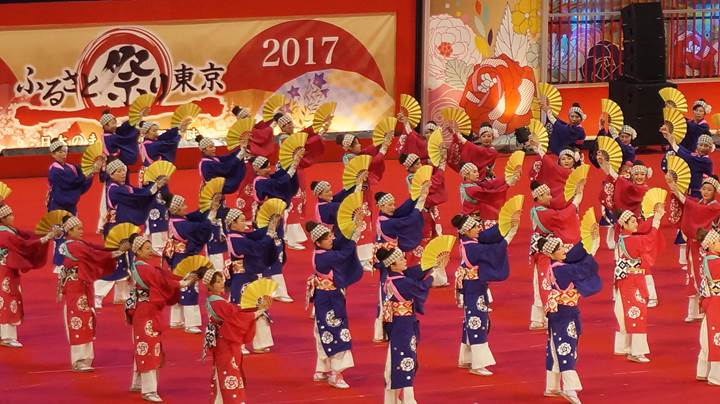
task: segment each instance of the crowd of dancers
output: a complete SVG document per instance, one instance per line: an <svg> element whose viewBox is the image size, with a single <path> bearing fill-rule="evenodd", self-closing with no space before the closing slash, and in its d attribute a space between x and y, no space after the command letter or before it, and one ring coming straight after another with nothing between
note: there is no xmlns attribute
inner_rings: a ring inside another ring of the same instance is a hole
<svg viewBox="0 0 720 404"><path fill-rule="evenodd" d="M515 152L503 171L494 164L499 153L491 146L498 133L487 123L472 132L462 110L452 108L420 128L417 102L406 96L396 116L384 119L375 130L371 144L365 147L351 134L337 135L345 168L342 185L320 178L308 182L304 172L324 155L323 139L332 121L332 105L308 127L298 130L280 105L257 123L247 108L233 107L237 122L228 134L228 154L217 155L214 140L197 136L201 188L199 209L191 212L183 196L171 192L176 150L198 111L179 107L171 128L161 132L145 107L121 125L108 111L99 118L104 132L99 153L86 152L82 167L66 163L68 145L61 139L51 140L47 212L34 233L16 229L7 186L0 185L0 330L3 347L22 348L16 332L23 319L21 274L44 266L51 255L70 348L70 367L77 372L93 372L96 313L113 287L113 302L123 304L133 335L133 372L130 390L153 402L160 402L157 372L162 363L162 335L167 326L193 334L203 333L198 288L207 287L204 352L212 352L212 402L245 403L242 355L268 353L274 345L268 311L273 301L293 303L283 277L287 248L304 249L308 238L314 250L305 299L313 314L317 359L313 380L338 388L350 388L342 373L355 365L344 293L368 271L380 271L373 342L387 344L384 403L414 403L414 376L418 367L419 319L431 287L453 287L463 318L457 365L477 376L492 376L495 362L489 343L491 303L489 284L509 278L508 244L516 237L522 214L523 190L507 195L520 178L524 152ZM651 271L664 240L658 228L666 212L665 190L646 185L654 170L635 159L635 129L602 120L597 145L585 150L584 112L577 103L570 108L566 123L545 98L539 96L537 120L516 132L517 139L528 138L524 148L533 153L530 264L533 269L533 302L530 308L529 329L547 329L546 396L560 396L576 404L582 385L575 367L581 330L579 300L597 293L602 287L594 255L600 246L600 227L607 227L606 246L615 251L613 294L617 328L613 353L639 363L648 363L648 310L659 303ZM694 104L685 129L669 120L658 130L670 145L662 166L671 196L668 205L669 221L678 227L679 262L688 273L688 322L702 321L696 378L720 386L720 234L717 230L720 206L715 198L720 189L710 156L715 147L705 117L711 107L701 99ZM90 189L96 174L103 187L97 231L105 237L104 247L85 242L87 226L77 216L77 202ZM396 147L411 198L401 202L380 186L390 148ZM579 212L589 166L583 162L588 159L605 177L598 205L600 222L594 221L594 210ZM438 207L448 201L445 183L448 169L461 177L459 214L451 218L452 231L441 229ZM459 250L461 260L449 281L446 269L451 253ZM143 162L136 185L131 185L128 165ZM234 207L226 206L226 195L237 199ZM161 316L166 305L170 307L170 321ZM161 255L161 268L150 264ZM668 100L668 110L680 107Z"/></svg>

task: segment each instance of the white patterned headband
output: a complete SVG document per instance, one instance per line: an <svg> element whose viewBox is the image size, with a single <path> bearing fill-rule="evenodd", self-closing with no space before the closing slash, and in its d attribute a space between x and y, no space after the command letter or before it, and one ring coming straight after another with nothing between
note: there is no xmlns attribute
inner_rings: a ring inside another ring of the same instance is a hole
<svg viewBox="0 0 720 404"><path fill-rule="evenodd" d="M649 179L652 175L652 169L649 167L639 164L637 165L633 165L631 169L630 170L631 175L642 174L644 173Z"/></svg>
<svg viewBox="0 0 720 404"><path fill-rule="evenodd" d="M704 176L702 183L703 184L708 184L712 186L714 188L715 192L720 192L720 182L716 179L714 177L708 176Z"/></svg>
<svg viewBox="0 0 720 404"><path fill-rule="evenodd" d="M153 126L158 127L158 126L156 123L148 121L144 121L140 126L139 130L141 134L144 134L148 132Z"/></svg>
<svg viewBox="0 0 720 404"><path fill-rule="evenodd" d="M124 168L127 169L127 167L119 158L108 163L105 171L110 174L114 173L116 171Z"/></svg>
<svg viewBox="0 0 720 404"><path fill-rule="evenodd" d="M403 252L399 249L395 248L391 254L386 258L382 261L383 265L387 268L388 268L394 263L401 259L403 256Z"/></svg>
<svg viewBox="0 0 720 404"><path fill-rule="evenodd" d="M224 277L222 271L214 269L208 269L205 273L202 279L202 281L204 285L209 286L211 283L213 279L215 273L219 273L220 275Z"/></svg>
<svg viewBox="0 0 720 404"><path fill-rule="evenodd" d="M331 186L329 182L325 181L319 181L312 190L315 195L319 195L331 189Z"/></svg>
<svg viewBox="0 0 720 404"><path fill-rule="evenodd" d="M533 198L536 199L545 194L550 194L551 191L548 185L544 184L541 184L541 185L534 189L533 189L531 193Z"/></svg>
<svg viewBox="0 0 720 404"><path fill-rule="evenodd" d="M629 125L623 125L621 128L620 132L621 134L624 133L630 135L632 139L635 139L637 136L637 132L634 128Z"/></svg>
<svg viewBox="0 0 720 404"><path fill-rule="evenodd" d="M574 160L575 162L579 161L580 157L579 153L574 150L570 149L563 149L559 154L559 158L561 158L564 156L568 156Z"/></svg>
<svg viewBox="0 0 720 404"><path fill-rule="evenodd" d="M486 133L488 133L492 134L493 138L495 138L499 137L499 134L497 130L490 126L484 126L479 129L478 136L480 136Z"/></svg>
<svg viewBox="0 0 720 404"><path fill-rule="evenodd" d="M460 170L460 174L463 178L464 177L468 176L471 172L479 170L477 168L477 166L473 163L464 163Z"/></svg>
<svg viewBox="0 0 720 404"><path fill-rule="evenodd" d="M253 160L252 165L255 170L259 170L263 168L268 161L267 157L262 156L258 156Z"/></svg>
<svg viewBox="0 0 720 404"><path fill-rule="evenodd" d="M469 215L463 223L459 230L459 233L465 233L475 227L479 225L479 222L470 216Z"/></svg>
<svg viewBox="0 0 720 404"><path fill-rule="evenodd" d="M169 209L173 211L176 211L181 208L185 201L185 198L179 195L174 195L171 199Z"/></svg>
<svg viewBox="0 0 720 404"><path fill-rule="evenodd" d="M277 121L278 125L278 126L282 127L292 122L291 116L283 114Z"/></svg>
<svg viewBox="0 0 720 404"><path fill-rule="evenodd" d="M548 237L550 238L547 238L545 243L542 248L542 253L549 256L553 254L562 242L560 238L552 237Z"/></svg>
<svg viewBox="0 0 720 404"><path fill-rule="evenodd" d="M701 245L703 249L708 250L710 246L718 242L720 242L720 233L714 230L710 230L705 236L702 241Z"/></svg>
<svg viewBox="0 0 720 404"><path fill-rule="evenodd" d="M67 151L67 143L62 139L58 139L56 140L50 144L49 149L51 153L55 152L59 149L63 148Z"/></svg>
<svg viewBox="0 0 720 404"><path fill-rule="evenodd" d="M413 166L419 159L419 156L413 153L411 153L407 155L407 156L403 163L402 163L405 168L409 168Z"/></svg>
<svg viewBox="0 0 720 404"><path fill-rule="evenodd" d="M707 114L711 113L712 109L712 106L703 100L696 100L693 105L693 109L694 109L699 106L701 106L704 110L706 114Z"/></svg>
<svg viewBox="0 0 720 404"><path fill-rule="evenodd" d="M395 202L395 199L393 195L389 193L385 193L377 202L377 206L382 206L391 204Z"/></svg>
<svg viewBox="0 0 720 404"><path fill-rule="evenodd" d="M238 209L230 208L232 209L229 209L225 217L225 225L229 227L231 223L235 222L242 214L242 213L243 212Z"/></svg>
<svg viewBox="0 0 720 404"><path fill-rule="evenodd" d="M78 217L74 216L71 216L70 218L63 223L62 228L64 232L68 232L69 231L73 228L81 224L81 222Z"/></svg>
<svg viewBox="0 0 720 404"><path fill-rule="evenodd" d="M698 137L698 139L697 144L701 144L714 145L714 143L712 137L706 134L704 134Z"/></svg>
<svg viewBox="0 0 720 404"><path fill-rule="evenodd" d="M618 224L622 225L626 224L634 215L632 211L628 210L624 210L621 214L618 219Z"/></svg>
<svg viewBox="0 0 720 404"><path fill-rule="evenodd" d="M214 146L214 142L209 138L203 137L198 143L200 150L203 150L210 147Z"/></svg>
<svg viewBox="0 0 720 404"><path fill-rule="evenodd" d="M310 233L311 239L314 242L316 242L326 235L330 233L330 230L325 226L321 224L318 224L318 225L314 227Z"/></svg>
<svg viewBox="0 0 720 404"><path fill-rule="evenodd" d="M573 106L569 109L568 114L569 116L574 113L579 115L583 121L586 119L586 116L583 111L579 106Z"/></svg>
<svg viewBox="0 0 720 404"><path fill-rule="evenodd" d="M13 214L13 212L12 208L8 205L2 205L4 206L0 207L0 219L4 218L12 214Z"/></svg>
<svg viewBox="0 0 720 404"><path fill-rule="evenodd" d="M435 124L436 123L430 122L425 125L425 130L428 131L433 131L439 127Z"/></svg>
<svg viewBox="0 0 720 404"><path fill-rule="evenodd" d="M103 113L100 118L99 120L100 124L104 126L106 125L115 118L115 116L109 113Z"/></svg>
<svg viewBox="0 0 720 404"><path fill-rule="evenodd" d="M149 242L149 240L146 236L142 235L138 235L133 241L131 248L132 252L135 253L139 252L143 246L146 242Z"/></svg>
<svg viewBox="0 0 720 404"><path fill-rule="evenodd" d="M342 139L341 143L343 148L346 150L350 149L352 145L355 140L355 136L351 134L345 134Z"/></svg>
<svg viewBox="0 0 720 404"><path fill-rule="evenodd" d="M243 107L239 107L236 114L235 113L236 118L241 119L243 119L249 117L249 111L248 109Z"/></svg>

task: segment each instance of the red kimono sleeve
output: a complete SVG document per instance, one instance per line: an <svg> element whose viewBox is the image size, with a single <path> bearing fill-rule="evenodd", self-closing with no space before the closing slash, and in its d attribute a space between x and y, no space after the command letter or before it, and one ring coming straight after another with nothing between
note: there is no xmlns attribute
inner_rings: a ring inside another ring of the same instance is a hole
<svg viewBox="0 0 720 404"><path fill-rule="evenodd" d="M167 305L173 305L179 302L180 296L180 284L176 276L172 274L172 272L159 269L159 268L154 267L147 273L150 273L151 281L150 279L151 285L149 285L152 291L151 295L155 293L159 294L161 298L165 303Z"/></svg>
<svg viewBox="0 0 720 404"><path fill-rule="evenodd" d="M642 261L641 267L648 270L655 264L658 253L663 243L660 237L661 233L652 226L649 231L644 234L636 233L631 236L624 239L625 248L628 254L632 257L640 257Z"/></svg>
<svg viewBox="0 0 720 404"><path fill-rule="evenodd" d="M459 165L469 162L475 164L480 172L481 172L490 165L495 163L498 153L494 148L479 146L469 141L467 141L461 145L459 149L460 153L460 160L456 171L459 171Z"/></svg>
<svg viewBox="0 0 720 404"><path fill-rule="evenodd" d="M79 276L88 282L92 282L104 276L109 275L113 272L116 266L116 259L112 257L111 252L107 251L100 247L81 241L67 243L69 254L78 259L78 264L82 269Z"/></svg>
<svg viewBox="0 0 720 404"><path fill-rule="evenodd" d="M445 203L448 199L447 193L445 185L445 171L436 167L433 170L433 174L431 178L431 183L427 199L426 200L425 206L429 208Z"/></svg>
<svg viewBox="0 0 720 404"><path fill-rule="evenodd" d="M324 152L324 145L322 137L315 132L311 126L302 130L309 135L308 136L305 147L305 153L298 166L300 168L306 168L318 162Z"/></svg>
<svg viewBox="0 0 720 404"><path fill-rule="evenodd" d="M213 311L223 322L221 330L223 337L235 342L241 343L251 341L254 336L256 320L255 311L249 311L243 310L238 306L230 303L224 300L219 300L211 303Z"/></svg>
<svg viewBox="0 0 720 404"><path fill-rule="evenodd" d="M540 167L536 179L540 183L545 184L550 188L552 196L550 207L554 209L562 209L567 203L564 196L564 192L566 181L572 170L572 169L561 167L557 161L557 156L547 154L542 157Z"/></svg>
<svg viewBox="0 0 720 404"><path fill-rule="evenodd" d="M709 229L713 223L720 217L720 203L700 204L697 199L690 197L686 197L685 203L683 209L683 213L680 224L680 229L687 237L692 238L696 237L698 229Z"/></svg>
<svg viewBox="0 0 720 404"><path fill-rule="evenodd" d="M497 220L499 210L507 198L507 191L509 188L508 184L503 179L495 178L497 179L483 181L476 184L476 185L465 188L466 195L471 198L477 201L477 204L467 205L464 201L463 206L463 214L477 213L482 220Z"/></svg>
<svg viewBox="0 0 720 404"><path fill-rule="evenodd" d="M18 234L13 234L9 232L2 232L0 237L4 237L9 250L6 260L6 265L10 268L25 272L34 269L43 267L46 263L49 243L42 243L38 237L27 232L17 230Z"/></svg>
<svg viewBox="0 0 720 404"><path fill-rule="evenodd" d="M571 203L566 203L565 207L561 209L547 209L537 211L538 219L546 229L562 240L565 244L576 244L580 239L579 229L580 225L576 206Z"/></svg>
<svg viewBox="0 0 720 404"><path fill-rule="evenodd" d="M368 170L369 174L369 180L371 185L379 183L382 178L384 174L385 168L385 155L379 152L370 155L374 156L373 157Z"/></svg>
<svg viewBox="0 0 720 404"><path fill-rule="evenodd" d="M641 203L645 193L648 189L648 185L635 185L629 180L623 177L619 177L615 183L614 202L615 208L621 210L631 210L635 215L639 215L641 212Z"/></svg>
<svg viewBox="0 0 720 404"><path fill-rule="evenodd" d="M271 159L277 154L277 145L274 139L273 127L271 125L272 121L261 121L256 124L251 132L249 147L250 153L256 156L262 156Z"/></svg>

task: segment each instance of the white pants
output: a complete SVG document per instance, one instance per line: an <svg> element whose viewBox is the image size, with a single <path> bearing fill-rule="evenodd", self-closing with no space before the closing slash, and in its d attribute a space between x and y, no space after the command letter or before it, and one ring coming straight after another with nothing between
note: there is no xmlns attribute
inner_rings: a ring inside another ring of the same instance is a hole
<svg viewBox="0 0 720 404"><path fill-rule="evenodd" d="M129 296L130 288L129 283L127 279L115 281L108 281L99 279L94 282L95 297L105 298L113 287L115 287L114 291L113 300L113 304L124 304Z"/></svg>
<svg viewBox="0 0 720 404"><path fill-rule="evenodd" d="M328 357L322 346L316 322L313 328L314 334L316 344L315 344L317 356L315 372L318 373L326 373L331 372L340 373L347 369L354 367L354 362L352 354L350 350L340 352Z"/></svg>
<svg viewBox="0 0 720 404"><path fill-rule="evenodd" d="M432 269L432 274L433 278L432 287L437 287L446 286L448 283L448 277L445 268L437 268L437 267Z"/></svg>
<svg viewBox="0 0 720 404"><path fill-rule="evenodd" d="M176 304L171 307L171 312L170 321L171 325L180 324L184 324L184 328L195 327L200 327L202 323L199 305L186 306L178 304Z"/></svg>
<svg viewBox="0 0 720 404"><path fill-rule="evenodd" d="M540 288L539 275L536 267L534 264L533 271L533 303L531 307L531 314L530 321L534 323L547 324L547 318L545 314L545 310L542 301L539 288Z"/></svg>
<svg viewBox="0 0 720 404"><path fill-rule="evenodd" d="M688 264L687 257L687 244L681 244L679 247L679 252L678 263L681 265L686 265Z"/></svg>
<svg viewBox="0 0 720 404"><path fill-rule="evenodd" d="M101 193L99 207L99 215L97 227L98 229L102 229L104 227L106 220L107 208L106 193L106 189L105 185L101 182Z"/></svg>
<svg viewBox="0 0 720 404"><path fill-rule="evenodd" d="M373 328L373 341L381 341L385 339L385 335L384 330L382 316L382 295L379 286L377 290L378 292L378 301L381 308L377 316L374 321Z"/></svg>
<svg viewBox="0 0 720 404"><path fill-rule="evenodd" d="M299 244L307 241L307 237L300 223L293 223L291 224L287 224L285 232L285 241L289 244Z"/></svg>
<svg viewBox="0 0 720 404"><path fill-rule="evenodd" d="M133 373L132 386L133 388L140 387L141 393L144 394L153 393L157 393L158 378L158 374L157 370L153 370L141 373L137 372L135 364L133 364Z"/></svg>
<svg viewBox="0 0 720 404"><path fill-rule="evenodd" d="M697 378L707 379L709 383L720 384L720 362L718 361L708 362L708 333L707 318L704 318L701 325L700 332L700 345L701 349L697 361L696 374Z"/></svg>
<svg viewBox="0 0 720 404"><path fill-rule="evenodd" d="M569 391L578 391L582 390L582 385L576 370L559 371L559 360L557 354L557 350L554 343L554 339L550 338L550 351L552 356L553 364L551 371L546 371L546 390L555 392L560 390Z"/></svg>
<svg viewBox="0 0 720 404"><path fill-rule="evenodd" d="M469 344L461 343L459 353L458 365L463 366L470 365L471 369L478 369L497 364L487 342L486 343L470 345Z"/></svg>
<svg viewBox="0 0 720 404"><path fill-rule="evenodd" d="M212 264L215 269L221 271L223 271L225 262L224 259L224 255L223 253L220 253L216 254L212 254L207 256L209 260Z"/></svg>
<svg viewBox="0 0 720 404"><path fill-rule="evenodd" d="M609 249L614 249L616 242L615 244L614 226L608 226L607 229L606 240L606 244Z"/></svg>
<svg viewBox="0 0 720 404"><path fill-rule="evenodd" d="M645 275L645 277L646 282L648 291L648 299L651 300L657 300L658 298L655 286L653 275L649 274Z"/></svg>
<svg viewBox="0 0 720 404"><path fill-rule="evenodd" d="M11 324L0 324L0 340L17 340L17 325Z"/></svg>
<svg viewBox="0 0 720 404"><path fill-rule="evenodd" d="M389 346L388 348L384 373L386 385L384 393L384 404L417 404L417 403L414 397L414 389L412 386L399 389L391 389L391 354Z"/></svg>
<svg viewBox="0 0 720 404"><path fill-rule="evenodd" d="M74 366L78 365L91 366L94 359L94 350L93 341L88 343L74 345L70 345L70 349L71 365ZM70 340L69 331L66 320L67 316L67 305L63 305L63 323L65 326L66 336L68 339L68 343Z"/></svg>
<svg viewBox="0 0 720 404"><path fill-rule="evenodd" d="M289 296L285 280L283 274L275 274L277 275L273 275L269 278L278 283L278 288L276 292L276 297L278 297L282 298L283 297L287 298L291 297Z"/></svg>
<svg viewBox="0 0 720 404"><path fill-rule="evenodd" d="M627 334L624 321L624 310L622 302L622 298L619 291L615 289L615 294L614 313L619 327L619 331L616 330L614 342L614 353L619 354L629 354L635 356L644 355L650 353L646 333L635 333Z"/></svg>
<svg viewBox="0 0 720 404"><path fill-rule="evenodd" d="M265 316L260 316L256 321L256 325L255 334L253 339L252 344L254 350L263 350L270 347L274 346L274 341L272 336L271 327L269 322Z"/></svg>
<svg viewBox="0 0 720 404"><path fill-rule="evenodd" d="M364 262L372 261L373 257L373 243L359 245L357 245L357 252L358 258L361 262L366 263Z"/></svg>
<svg viewBox="0 0 720 404"><path fill-rule="evenodd" d="M150 233L150 239L152 248L157 255L162 256L167 240L167 232L157 232L153 233Z"/></svg>

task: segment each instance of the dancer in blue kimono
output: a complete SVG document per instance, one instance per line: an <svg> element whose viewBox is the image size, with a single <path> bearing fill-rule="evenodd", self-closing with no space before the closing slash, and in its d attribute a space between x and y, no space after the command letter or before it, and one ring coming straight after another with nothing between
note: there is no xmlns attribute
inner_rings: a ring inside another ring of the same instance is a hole
<svg viewBox="0 0 720 404"><path fill-rule="evenodd" d="M422 253L421 241L423 237L424 220L422 214L430 186L425 186L417 200L408 199L401 206L396 208L394 196L390 193L380 192L376 193L374 197L378 208L378 217L376 225L377 234L376 239L376 248L382 247L389 248L398 248L403 252L408 263L414 265L418 263ZM383 330L382 321L382 305L386 298L384 285L388 274L385 267L379 263L374 266L380 271L377 316L374 323L373 342L383 342L386 336Z"/></svg>
<svg viewBox="0 0 720 404"><path fill-rule="evenodd" d="M215 220L220 204L219 197L214 198L210 209L207 214L198 211L187 213L188 208L182 196L166 194L164 198L170 214L167 244L163 253L163 257L171 271L186 257L200 254L212 235L213 227L211 220ZM171 306L171 313L170 324L171 328L179 328L184 327L185 332L193 334L200 334L201 317L198 302L198 290L197 285L182 288L179 304Z"/></svg>
<svg viewBox="0 0 720 404"><path fill-rule="evenodd" d="M496 363L489 346L488 339L490 328L488 282L504 281L509 275L509 261L506 249L515 235L519 224L520 212L516 212L512 219L512 225L507 235L503 237L500 233L497 225L481 232L480 223L470 216L456 215L450 222L458 230L461 244L461 264L455 275L455 284L458 300L462 297L462 305L464 316L458 367L468 369L471 374L490 377L493 373L486 367Z"/></svg>
<svg viewBox="0 0 720 404"><path fill-rule="evenodd" d="M622 163L631 162L635 161L636 152L636 148L632 145L632 141L636 139L637 133L635 129L628 125L623 125L618 133L611 127L607 133L603 127L598 133L598 136L609 136L613 138L621 149L622 153ZM599 168L599 164L597 161L597 144L593 143L588 154L590 160L594 166ZM603 121L601 121L601 126L603 125Z"/></svg>
<svg viewBox="0 0 720 404"><path fill-rule="evenodd" d="M312 261L314 270L307 282L307 298L313 303L315 324L314 334L316 343L317 360L313 380L317 382L324 381L336 388L345 389L350 387L343 377L342 372L354 366L353 356L351 351L352 345L347 313L345 295L347 288L361 279L364 270L357 256L356 243L360 236L363 214L355 216L356 227L351 239L336 246L334 233L327 227L314 221L306 222L306 228L315 247Z"/></svg>
<svg viewBox="0 0 720 404"><path fill-rule="evenodd" d="M711 113L712 107L704 99L700 98L693 103L693 119L687 119L686 117L687 127L686 135L680 143L680 145L684 147L688 150L694 150L697 146L698 140L701 135L710 135L709 123L705 119L706 115Z"/></svg>
<svg viewBox="0 0 720 404"><path fill-rule="evenodd" d="M66 143L60 138L53 138L49 148L53 161L49 168L48 175L48 183L47 208L48 211L60 209L65 210L75 215L77 214L77 205L81 196L89 190L92 184L94 174L98 173L102 168L103 160L98 159L93 166L93 169L89 176L84 175L80 167L66 162L68 147Z"/></svg>
<svg viewBox="0 0 720 404"><path fill-rule="evenodd" d="M247 219L240 209L230 209L225 216L225 224L227 229L228 263L227 271L229 275L226 285L230 291L230 302L238 304L245 286L257 279L278 259L276 252L274 241L279 218L273 218L266 228L254 230L249 227ZM269 315L265 314L257 318L255 325L255 334L252 341L252 350L256 353L262 353L269 352L274 343L271 332ZM244 353L249 353L243 344L242 348Z"/></svg>
<svg viewBox="0 0 720 404"><path fill-rule="evenodd" d="M106 196L107 216L104 227L105 237L115 225L122 223L131 223L137 226L144 225L148 217L150 209L158 192L167 182L167 178L159 178L157 182L141 188L131 186L125 182L127 175L127 166L119 159L112 159L107 162L105 172L107 176L106 185ZM129 291L127 280L129 276L128 267L131 251L118 257L116 270L110 275L97 280L94 285L95 293L95 308L101 308L103 299L115 285L114 298L114 304L123 304L128 297Z"/></svg>
<svg viewBox="0 0 720 404"><path fill-rule="evenodd" d="M543 282L549 285L550 289L545 308L548 321L546 356L546 383L545 396L562 396L571 403L580 403L577 393L583 388L576 370L576 363L578 356L578 342L582 331L579 307L579 299L591 296L599 292L602 286L598 271L598 265L593 256L599 246L599 231L597 227L593 232L593 245L588 253L580 242L574 246L564 245L560 239L553 237L541 238L538 242L538 250L551 259L550 267L546 272L546 277Z"/></svg>
<svg viewBox="0 0 720 404"><path fill-rule="evenodd" d="M573 103L568 113L569 122L565 122L554 116L552 111L547 104L542 104L541 107L546 114L549 121L552 125L548 148L549 153L559 155L562 150L574 147L581 147L585 140L586 134L581 124L587 118L578 103Z"/></svg>
<svg viewBox="0 0 720 404"><path fill-rule="evenodd" d="M250 161L256 175L253 185L255 193L254 213L265 200L272 198L282 199L289 206L292 197L297 194L299 186L296 174L296 168L303 156L302 150L294 156L293 162L287 171L280 167L272 174L268 159L262 156L257 156ZM280 221L277 229L276 248L278 259L263 275L277 282L279 286L276 292L275 299L281 302L289 303L294 301L289 295L282 270L286 260L286 255L284 237L284 220Z"/></svg>
<svg viewBox="0 0 720 404"><path fill-rule="evenodd" d="M422 272L419 266L408 267L403 252L396 248L390 248L380 247L376 253L376 258L388 272L384 287L387 296L383 304L383 325L389 339L388 352L385 367L385 384L384 404L415 404L414 391L414 379L418 367L417 346L420 336L419 321L415 314L424 314L424 305L431 287L432 279L431 271Z"/></svg>
<svg viewBox="0 0 720 404"><path fill-rule="evenodd" d="M175 164L177 150L181 137L180 133L184 132L184 128L191 122L187 120L179 127L175 127L167 130L159 135L158 125L153 122L147 121L140 123L140 134L143 138L143 142L139 146L140 155L143 163L143 168L140 174L140 183L144 182L142 174L146 168L156 161L167 161ZM168 216L167 209L160 194L158 194L149 212L149 216L146 229L149 235L153 249L160 256L167 238L168 222ZM161 191L168 194L169 189L166 185Z"/></svg>

